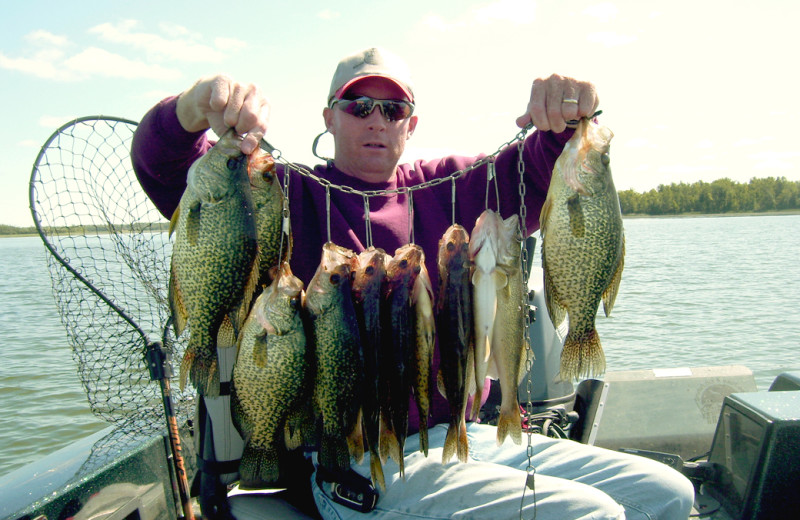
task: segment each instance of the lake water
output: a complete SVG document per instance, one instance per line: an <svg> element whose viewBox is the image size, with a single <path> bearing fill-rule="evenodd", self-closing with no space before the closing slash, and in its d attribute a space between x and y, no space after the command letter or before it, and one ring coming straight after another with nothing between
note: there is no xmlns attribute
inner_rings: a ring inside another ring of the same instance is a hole
<svg viewBox="0 0 800 520"><path fill-rule="evenodd" d="M741 364L752 370L760 390L766 390L776 375L788 370L800 370L798 347L800 336L800 314L797 309L800 290L800 215L645 219L625 219L627 250L621 287L612 317L597 316L609 370ZM55 306L40 238L0 238L0 335L3 345L0 369L0 475L33 461L107 425L92 415L77 376L65 332Z"/></svg>

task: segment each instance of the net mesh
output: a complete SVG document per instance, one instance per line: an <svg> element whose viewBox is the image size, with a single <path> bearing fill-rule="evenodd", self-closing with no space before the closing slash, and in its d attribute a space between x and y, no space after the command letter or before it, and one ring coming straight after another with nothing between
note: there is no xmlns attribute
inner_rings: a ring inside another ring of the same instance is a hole
<svg viewBox="0 0 800 520"><path fill-rule="evenodd" d="M67 332L79 376L93 413L103 420L140 429L164 427L163 407L159 385L152 381L143 355L149 342L162 341L172 359L181 359L186 340L169 337L167 291L171 251L166 222L141 189L132 168L129 153L136 122L118 118L90 117L72 121L55 132L42 148L32 171L30 185L30 204L34 220L48 250L47 260L59 314ZM180 424L192 413L192 395L188 390L181 393L173 383L175 411Z"/></svg>

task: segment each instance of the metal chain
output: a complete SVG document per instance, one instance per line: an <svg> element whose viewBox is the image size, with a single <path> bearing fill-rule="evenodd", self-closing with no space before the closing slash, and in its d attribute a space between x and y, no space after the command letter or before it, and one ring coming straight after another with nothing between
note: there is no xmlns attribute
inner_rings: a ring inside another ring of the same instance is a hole
<svg viewBox="0 0 800 520"><path fill-rule="evenodd" d="M529 277L528 268L528 253L524 243L528 235L527 228L527 215L525 173L523 140L517 143L518 151L518 159L517 164L519 176L519 194L520 200L519 217L520 232L522 237L520 258L523 283L522 300L520 304L523 311L524 320L523 335L526 348L526 371L528 375L526 383L527 398L526 407L526 416L530 417L532 413L532 374L533 354L529 339L530 317L528 310L528 292L527 281ZM523 489L520 507L520 520L522 515L526 490L529 486L533 493L533 518L535 519L537 514L535 480L535 469L532 463L533 452L532 441L532 431L527 427L527 455L528 463L526 467L526 480Z"/></svg>
<svg viewBox="0 0 800 520"><path fill-rule="evenodd" d="M501 151L514 143L523 141L530 127L530 125L517 133L514 138L500 145L495 152L482 158L464 169L456 171L446 177L435 178L417 185L384 190L358 190L349 186L335 184L328 180L316 175L306 167L286 160L282 156L281 151L263 140L260 147L272 155L273 159L296 171L301 175L311 179L326 188L326 192L332 189L363 197L373 197L394 194L404 194L437 186L449 181L453 181L474 170L494 160Z"/></svg>

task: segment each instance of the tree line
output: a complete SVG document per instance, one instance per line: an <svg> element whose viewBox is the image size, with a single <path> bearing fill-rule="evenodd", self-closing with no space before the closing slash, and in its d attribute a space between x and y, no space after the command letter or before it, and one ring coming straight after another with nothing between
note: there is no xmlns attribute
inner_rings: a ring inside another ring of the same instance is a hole
<svg viewBox="0 0 800 520"><path fill-rule="evenodd" d="M747 183L739 183L726 178L719 179L709 183L701 181L690 184L683 183L666 185L661 185L647 192L639 193L633 190L619 191L620 206L623 214L672 215L687 213L701 213L758 212L794 210L800 209L800 181L789 181L784 177L753 178Z"/></svg>

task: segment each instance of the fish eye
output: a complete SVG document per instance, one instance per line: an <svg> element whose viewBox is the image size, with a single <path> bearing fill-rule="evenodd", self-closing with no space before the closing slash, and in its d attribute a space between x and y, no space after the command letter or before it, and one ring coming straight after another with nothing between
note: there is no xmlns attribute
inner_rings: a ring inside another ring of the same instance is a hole
<svg viewBox="0 0 800 520"><path fill-rule="evenodd" d="M603 155L602 153L601 160L602 164L606 166L610 164L610 157L608 153L604 153Z"/></svg>
<svg viewBox="0 0 800 520"><path fill-rule="evenodd" d="M416 266L413 271L414 271L415 274L419 274L421 271L421 266Z"/></svg>
<svg viewBox="0 0 800 520"><path fill-rule="evenodd" d="M374 268L372 265L370 265L365 268L365 274L370 275L372 275L373 274L375 269Z"/></svg>
<svg viewBox="0 0 800 520"><path fill-rule="evenodd" d="M333 274L330 276L330 280L331 284L335 285L339 283L341 277L337 274Z"/></svg>
<svg viewBox="0 0 800 520"><path fill-rule="evenodd" d="M237 157L232 157L228 159L227 164L227 168L230 170L234 170L238 168L241 163L241 160L243 156L239 156Z"/></svg>
<svg viewBox="0 0 800 520"><path fill-rule="evenodd" d="M455 248L455 244L452 242L448 242L446 247L448 251L453 251Z"/></svg>
<svg viewBox="0 0 800 520"><path fill-rule="evenodd" d="M407 267L408 263L406 259L404 259L400 261L399 266L400 268L404 269Z"/></svg>
<svg viewBox="0 0 800 520"><path fill-rule="evenodd" d="M263 171L262 178L267 181L271 181L273 178L274 177L272 171L270 170L268 170L264 172Z"/></svg>

